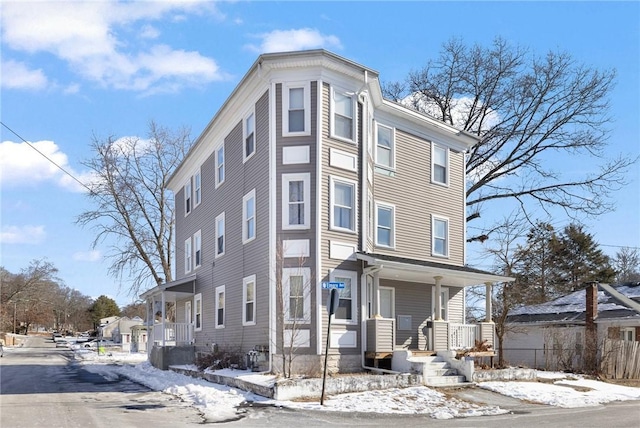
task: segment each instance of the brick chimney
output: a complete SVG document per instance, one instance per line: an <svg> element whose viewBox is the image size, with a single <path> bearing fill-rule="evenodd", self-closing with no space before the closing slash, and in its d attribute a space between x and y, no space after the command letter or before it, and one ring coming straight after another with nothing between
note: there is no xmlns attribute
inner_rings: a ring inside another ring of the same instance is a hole
<svg viewBox="0 0 640 428"><path fill-rule="evenodd" d="M584 358L585 364L585 368L588 373L597 373L597 327L595 321L598 315L598 307L597 303L598 295L598 282L588 283L585 290L586 298L585 327L585 354Z"/></svg>
<svg viewBox="0 0 640 428"><path fill-rule="evenodd" d="M585 323L587 331L596 331L595 319L597 318L598 312L597 298L598 298L598 282L594 282L588 284L586 288L586 306Z"/></svg>

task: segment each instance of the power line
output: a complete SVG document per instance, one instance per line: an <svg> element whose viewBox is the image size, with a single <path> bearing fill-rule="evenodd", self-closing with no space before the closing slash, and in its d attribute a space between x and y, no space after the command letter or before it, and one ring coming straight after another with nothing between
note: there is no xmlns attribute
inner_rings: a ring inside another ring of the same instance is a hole
<svg viewBox="0 0 640 428"><path fill-rule="evenodd" d="M47 156L39 150L31 143L22 137L18 134L12 129L0 120L0 124L13 134L19 139L30 147L42 156L48 161L78 183L85 188L91 193L94 191L76 177Z"/></svg>

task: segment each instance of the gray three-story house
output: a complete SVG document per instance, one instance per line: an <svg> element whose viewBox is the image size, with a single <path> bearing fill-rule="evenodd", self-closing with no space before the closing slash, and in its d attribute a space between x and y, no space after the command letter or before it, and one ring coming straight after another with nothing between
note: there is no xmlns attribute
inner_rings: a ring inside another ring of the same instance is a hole
<svg viewBox="0 0 640 428"><path fill-rule="evenodd" d="M465 266L465 152L479 141L476 137L382 97L378 72L324 50L261 54L195 143L170 180L168 188L176 195L176 280L153 288L141 296L149 302L150 358L160 368L216 349L249 355L260 370L281 371L284 354L294 358L296 372L319 373L328 343L329 368L334 371L351 372L371 368L390 368L393 356L471 348L478 339L493 344L494 330L490 316L481 324L465 325L465 286L485 284L488 292L494 282L511 280ZM339 303L328 330L327 304L331 283L339 283ZM175 321L166 315L167 304L175 305Z"/></svg>

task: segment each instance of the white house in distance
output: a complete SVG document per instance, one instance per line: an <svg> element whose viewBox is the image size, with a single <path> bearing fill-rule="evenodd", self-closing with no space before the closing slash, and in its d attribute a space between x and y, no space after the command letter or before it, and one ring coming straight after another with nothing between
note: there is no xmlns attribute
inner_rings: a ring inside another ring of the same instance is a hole
<svg viewBox="0 0 640 428"><path fill-rule="evenodd" d="M465 152L479 141L476 137L382 97L378 72L324 50L261 54L205 129L168 183L176 202L176 281L156 286L141 295L148 303L150 321L157 313L159 321L149 327L151 362L160 367L195 359L195 354L221 350L257 354L261 370L281 371L282 354L294 350L296 372L318 372L328 343L329 371L349 372L402 366L402 358L472 347L477 339L493 343L494 329L490 318L479 324L465 325L465 290L467 286L512 280L465 266ZM329 282L342 284L338 308L328 333L327 299ZM176 304L176 322L166 321L166 303Z"/></svg>

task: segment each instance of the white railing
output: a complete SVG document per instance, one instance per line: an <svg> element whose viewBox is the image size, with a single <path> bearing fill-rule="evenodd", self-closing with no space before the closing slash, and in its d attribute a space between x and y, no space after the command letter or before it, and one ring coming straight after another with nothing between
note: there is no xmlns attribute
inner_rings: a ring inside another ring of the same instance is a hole
<svg viewBox="0 0 640 428"><path fill-rule="evenodd" d="M193 344L194 333L193 335L194 329L193 324L189 323L169 323L165 322L164 324L160 323L154 323L152 334L153 341L156 345L165 346L175 346L189 344Z"/></svg>
<svg viewBox="0 0 640 428"><path fill-rule="evenodd" d="M475 347L476 338L479 337L478 325L459 324L455 323L449 323L449 349L455 350L460 349L469 349Z"/></svg>

